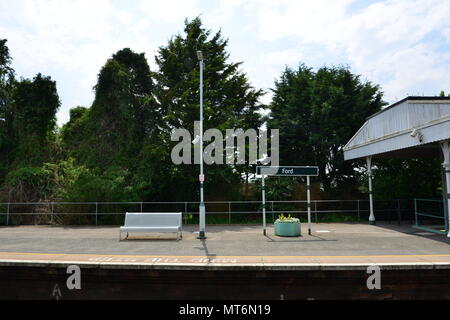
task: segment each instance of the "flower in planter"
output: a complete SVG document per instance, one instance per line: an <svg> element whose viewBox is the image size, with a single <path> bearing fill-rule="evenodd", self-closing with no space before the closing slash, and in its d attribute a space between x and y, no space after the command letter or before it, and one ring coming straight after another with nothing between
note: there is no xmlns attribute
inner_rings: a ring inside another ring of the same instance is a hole
<svg viewBox="0 0 450 320"><path fill-rule="evenodd" d="M282 214L280 214L275 222L278 223L297 223L301 221L297 218L293 217L291 217L290 213L287 217Z"/></svg>

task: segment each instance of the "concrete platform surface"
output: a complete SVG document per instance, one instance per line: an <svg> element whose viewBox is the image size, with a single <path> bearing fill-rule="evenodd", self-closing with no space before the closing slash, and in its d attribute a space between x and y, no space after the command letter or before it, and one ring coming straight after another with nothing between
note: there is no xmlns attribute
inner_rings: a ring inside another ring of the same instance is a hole
<svg viewBox="0 0 450 320"><path fill-rule="evenodd" d="M42 265L83 263L85 266L111 268L119 267L136 268L225 268L307 268L361 268L368 265L376 264L398 268L450 268L450 247L446 242L446 237L417 230L407 226L397 226L393 224L380 224L373 226L363 223L322 223L313 225L313 235L307 235L307 224L302 225L302 237L294 238L275 237L272 224L268 226L267 236L262 235L262 226L250 225L208 225L206 229L207 240L201 241L196 238L197 226L189 225L183 227L183 240L177 242L175 234L142 234L130 235L129 239L119 242L118 227L76 227L40 226L0 227L0 265L14 265L19 264Z"/></svg>

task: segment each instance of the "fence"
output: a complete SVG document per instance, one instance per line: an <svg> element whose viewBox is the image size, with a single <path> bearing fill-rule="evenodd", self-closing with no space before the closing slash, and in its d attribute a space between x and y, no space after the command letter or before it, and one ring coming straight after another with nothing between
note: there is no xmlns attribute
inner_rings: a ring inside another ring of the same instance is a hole
<svg viewBox="0 0 450 320"><path fill-rule="evenodd" d="M0 203L0 224L7 225L34 224L69 224L97 225L112 224L117 225L122 224L125 212L183 212L184 224L198 223L198 210L199 202L41 202L37 203ZM209 224L258 223L262 222L262 201L210 201L206 203L206 222ZM369 216L369 200L312 200L311 214L313 222L367 221ZM395 221L399 224L403 221L408 221L413 225L414 211L414 200L382 200L374 201L376 220ZM266 210L268 221L275 221L280 213L293 215L305 222L307 215L307 201L266 201Z"/></svg>
<svg viewBox="0 0 450 320"><path fill-rule="evenodd" d="M448 219L446 218L445 211L443 205L443 200L425 199L414 199L414 204L415 222L414 226L415 228L434 233L441 234L445 234L448 230Z"/></svg>

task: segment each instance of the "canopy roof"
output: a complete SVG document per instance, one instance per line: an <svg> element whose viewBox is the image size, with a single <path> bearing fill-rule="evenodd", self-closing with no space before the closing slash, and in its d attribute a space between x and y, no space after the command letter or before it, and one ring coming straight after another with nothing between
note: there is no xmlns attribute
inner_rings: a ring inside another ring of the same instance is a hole
<svg viewBox="0 0 450 320"><path fill-rule="evenodd" d="M365 123L344 147L344 159L349 160L370 156L379 157L401 157L410 158L439 156L440 150L438 142L450 139L450 97L408 97L389 106L369 117Z"/></svg>

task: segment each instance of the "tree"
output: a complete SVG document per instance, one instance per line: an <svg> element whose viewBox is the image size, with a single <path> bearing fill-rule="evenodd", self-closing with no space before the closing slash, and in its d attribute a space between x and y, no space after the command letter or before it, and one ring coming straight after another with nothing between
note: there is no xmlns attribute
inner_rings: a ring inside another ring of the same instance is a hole
<svg viewBox="0 0 450 320"><path fill-rule="evenodd" d="M45 161L53 160L55 135L56 113L60 105L55 82L48 77L37 74L32 80L26 79L14 80L14 70L10 67L11 59L5 40L0 40L0 152L1 156L0 167L0 186L4 179L7 186L7 192L0 192L1 194L7 194L6 199L10 200L11 196L19 201L33 201L43 196L46 186L41 183L46 171L40 167Z"/></svg>
<svg viewBox="0 0 450 320"><path fill-rule="evenodd" d="M374 170L373 189L375 198L384 200L395 199L430 198L438 198L442 196L441 163L441 159L378 159Z"/></svg>
<svg viewBox="0 0 450 320"><path fill-rule="evenodd" d="M27 165L40 165L45 161L50 159L52 154L50 149L55 137L56 113L60 105L56 87L56 82L51 80L51 78L43 76L39 73L32 80L24 79L14 82L10 96L10 100L5 107L5 125L7 129L7 146L9 158L7 162L14 166Z"/></svg>
<svg viewBox="0 0 450 320"><path fill-rule="evenodd" d="M153 101L152 93L153 87L151 71L143 53L136 53L127 47L115 53L105 64L100 71L95 89L95 100L90 108L76 107L70 111L70 121L63 126L61 131L62 145L67 156L75 158L79 166L87 167L85 171L74 184L73 195L84 200L114 199L127 200L137 200L139 196L143 196L151 186L154 163L148 164L152 168L143 179L136 175L137 169L148 160L142 160L145 155L144 141L157 141L157 122L160 117Z"/></svg>
<svg viewBox="0 0 450 320"><path fill-rule="evenodd" d="M73 157L77 156L86 131L86 125L89 114L90 109L82 106L78 106L70 110L70 117L68 122L64 124L61 130L61 134L62 148L66 156Z"/></svg>
<svg viewBox="0 0 450 320"><path fill-rule="evenodd" d="M134 168L145 137L154 131L153 118L155 114L153 107L151 94L152 84L150 69L143 53L139 54L125 48L114 54L101 69L95 89L95 99L92 106L89 110L78 107L71 111L71 120L63 127L63 144L69 148L69 154L73 155L82 163L90 167L95 167L103 171L112 166L117 166L127 168Z"/></svg>
<svg viewBox="0 0 450 320"><path fill-rule="evenodd" d="M301 64L297 70L286 68L278 81L275 82L274 95L271 106L271 112L267 127L280 130L280 163L286 165L317 165L319 169L319 175L325 191L332 191L335 187L355 186L357 181L354 169L354 163L345 161L343 157L343 147L365 121L366 117L378 111L385 104L382 100L382 93L377 85L361 80L360 76L352 74L347 67L323 67L315 72L310 68Z"/></svg>
<svg viewBox="0 0 450 320"><path fill-rule="evenodd" d="M154 95L159 107L163 114L163 121L160 134L166 158L162 161L168 165L164 170L164 176L157 179L181 186L175 191L167 185L167 195L172 194L179 196L179 189L188 191L185 196L190 198L194 197L198 179L198 166L192 165L172 165L170 158L170 150L175 144L170 141L170 134L173 128L186 128L191 134L194 130L194 121L199 121L199 65L196 52L201 49L205 60L204 77L204 130L211 128L217 128L225 134L225 129L240 128L247 129L251 128L258 129L262 124L262 120L257 111L265 107L258 101L263 94L263 90L256 90L250 84L245 74L239 70L242 63L229 62L229 54L226 50L229 41L224 39L220 30L214 34L202 26L202 21L198 17L190 21L185 21L184 34L179 34L170 39L167 45L159 48L156 60L159 70L155 75L155 86ZM205 168L207 173L206 190L214 184L237 182L241 180L241 173L248 169L248 165L242 166L210 165Z"/></svg>
<svg viewBox="0 0 450 320"><path fill-rule="evenodd" d="M14 71L10 65L12 60L9 53L9 49L6 45L7 39L0 39L0 119L5 119L5 114L6 110L5 109L9 99L12 84L14 80Z"/></svg>
<svg viewBox="0 0 450 320"><path fill-rule="evenodd" d="M0 184L7 171L7 166L10 161L10 150L12 146L10 128L9 124L6 120L7 114L9 118L11 111L9 107L11 98L12 88L14 81L14 71L10 65L12 60L9 53L9 49L6 45L7 39L0 39L0 152L2 161L0 161Z"/></svg>

